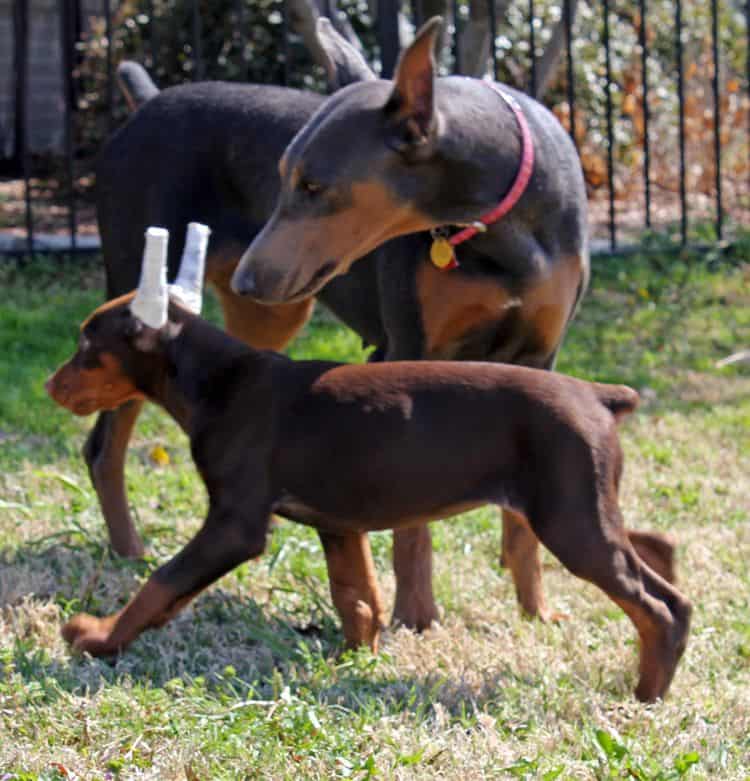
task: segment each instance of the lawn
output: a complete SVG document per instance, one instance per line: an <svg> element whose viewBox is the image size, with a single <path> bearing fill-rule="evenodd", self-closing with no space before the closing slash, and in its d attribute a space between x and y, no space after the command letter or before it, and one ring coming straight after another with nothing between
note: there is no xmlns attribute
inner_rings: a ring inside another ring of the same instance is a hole
<svg viewBox="0 0 750 781"><path fill-rule="evenodd" d="M131 500L149 552L142 563L116 559L105 546L103 524L78 451L92 421L75 419L47 400L41 382L72 351L78 322L102 299L99 266L38 264L0 267L0 710L0 779L254 779L446 779L527 778L750 779L750 366L715 369L715 360L750 343L750 250L746 245L731 257L649 255L597 261L589 294L567 338L559 370L593 379L630 383L643 394L642 407L621 427L627 462L621 502L629 526L670 530L679 540L680 587L696 604L690 642L667 700L647 707L633 700L637 647L631 623L600 592L567 574L551 556L545 556L545 587L551 607L569 618L549 626L519 616L510 576L499 567L500 521L495 509L484 509L433 527L436 592L444 614L440 625L420 636L402 629L387 631L379 657L364 651L343 654L316 534L287 522L276 527L265 556L228 574L165 629L145 634L112 664L70 653L60 638L59 627L74 611L109 612L121 606L153 567L174 553L198 527L206 502L181 433L154 407L140 421L127 468ZM362 360L360 341L320 309L291 354ZM371 537L387 603L393 598L389 532ZM153 455L158 445L168 453L168 463L156 465Z"/></svg>

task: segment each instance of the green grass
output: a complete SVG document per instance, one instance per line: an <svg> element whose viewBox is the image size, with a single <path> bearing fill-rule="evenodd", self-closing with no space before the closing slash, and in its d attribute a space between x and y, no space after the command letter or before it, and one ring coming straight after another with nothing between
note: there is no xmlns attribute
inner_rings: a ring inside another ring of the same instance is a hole
<svg viewBox="0 0 750 781"><path fill-rule="evenodd" d="M500 525L496 510L484 509L433 527L436 593L444 612L441 625L419 637L405 630L387 631L379 657L363 651L340 655L340 636L316 533L286 522L276 527L265 556L228 574L166 628L146 634L112 664L69 653L58 633L63 620L81 609L103 614L123 605L152 568L178 550L199 525L206 500L180 432L161 412L149 408L139 423L126 467L131 501L149 550L145 562L129 562L113 557L104 544L104 528L78 451L92 420L80 420L55 407L44 395L42 380L71 353L78 322L101 300L99 267L46 264L0 268L0 683L0 778L172 779L487 778L750 779L750 366L715 370L714 361L750 342L750 252L744 258L634 257L597 263L591 288L561 352L558 369L586 378L630 383L644 395L641 411L622 427L627 467L621 502L629 526L669 529L680 541L680 586L696 605L690 642L667 701L643 707L632 699L637 647L631 625L610 601L545 557L545 586L550 605L570 619L549 627L520 618L509 576L499 567ZM359 340L320 310L290 351L294 356L363 360ZM386 599L393 599L389 532L371 536ZM168 450L170 464L157 468L149 455L156 444ZM219 319L215 302L209 301L208 317Z"/></svg>

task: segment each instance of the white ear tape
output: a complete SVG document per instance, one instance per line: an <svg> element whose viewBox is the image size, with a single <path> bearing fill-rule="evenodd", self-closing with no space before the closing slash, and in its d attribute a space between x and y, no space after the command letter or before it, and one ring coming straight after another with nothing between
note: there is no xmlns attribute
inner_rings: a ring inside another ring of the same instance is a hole
<svg viewBox="0 0 750 781"><path fill-rule="evenodd" d="M157 329L162 327L167 321L167 309L168 299L166 277L167 255L169 233L166 229L157 227L149 227L146 234L140 281L136 294L130 306L131 312L147 326Z"/></svg>
<svg viewBox="0 0 750 781"><path fill-rule="evenodd" d="M173 284L169 286L169 292L191 311L196 314L201 313L204 271L208 242L211 231L208 226L194 222L188 224L184 249L177 278Z"/></svg>

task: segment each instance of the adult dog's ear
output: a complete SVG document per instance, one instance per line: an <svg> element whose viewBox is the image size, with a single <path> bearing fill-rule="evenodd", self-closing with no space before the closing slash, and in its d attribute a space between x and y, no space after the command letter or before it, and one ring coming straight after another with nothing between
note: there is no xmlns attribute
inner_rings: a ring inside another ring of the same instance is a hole
<svg viewBox="0 0 750 781"><path fill-rule="evenodd" d="M385 112L392 124L393 144L399 151L423 153L431 150L431 143L437 135L438 119L434 104L434 89L436 66L434 53L436 42L440 36L443 20L440 16L431 18L420 30L411 45L401 53L394 78L394 88L384 108Z"/></svg>
<svg viewBox="0 0 750 781"><path fill-rule="evenodd" d="M360 81L374 80L376 77L360 52L336 30L330 20L325 17L321 17L317 20L316 31L318 41L325 56L324 66L326 71L328 92L331 93L349 84Z"/></svg>

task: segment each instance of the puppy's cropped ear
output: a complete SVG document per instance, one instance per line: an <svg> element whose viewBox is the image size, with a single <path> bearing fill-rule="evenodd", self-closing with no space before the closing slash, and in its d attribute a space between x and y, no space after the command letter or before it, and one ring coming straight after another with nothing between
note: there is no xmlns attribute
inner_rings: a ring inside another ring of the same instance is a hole
<svg viewBox="0 0 750 781"><path fill-rule="evenodd" d="M124 336L133 348L141 352L151 352L159 346L162 336L161 330L153 328L145 324L135 315L131 313L124 325Z"/></svg>
<svg viewBox="0 0 750 781"><path fill-rule="evenodd" d="M392 141L395 148L405 152L431 151L432 143L437 135L438 119L434 104L434 90L436 67L434 52L436 43L441 31L443 21L441 17L433 17L420 29L411 45L401 53L394 78L394 88L384 108L385 112L392 124Z"/></svg>
<svg viewBox="0 0 750 781"><path fill-rule="evenodd" d="M324 65L326 71L328 92L332 93L349 84L361 81L374 80L376 77L360 52L336 30L330 20L321 16L317 21L316 28L316 35L325 59Z"/></svg>

